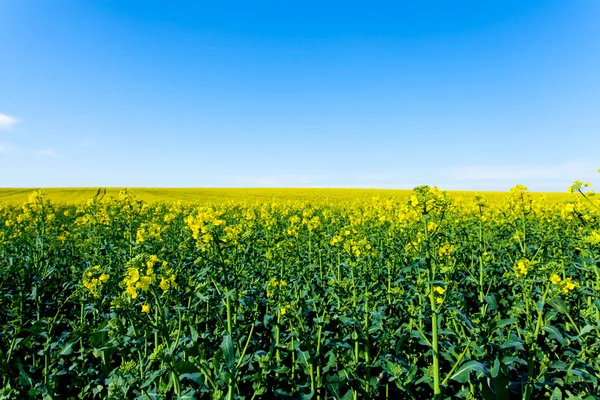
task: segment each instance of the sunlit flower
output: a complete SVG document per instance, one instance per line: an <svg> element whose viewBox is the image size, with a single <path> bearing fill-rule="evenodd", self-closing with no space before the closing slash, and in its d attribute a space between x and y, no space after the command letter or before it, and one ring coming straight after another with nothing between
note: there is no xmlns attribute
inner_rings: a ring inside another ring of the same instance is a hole
<svg viewBox="0 0 600 400"><path fill-rule="evenodd" d="M517 261L517 262L514 267L516 278L527 275L528 271L528 267L529 261L525 259L524 259Z"/></svg>

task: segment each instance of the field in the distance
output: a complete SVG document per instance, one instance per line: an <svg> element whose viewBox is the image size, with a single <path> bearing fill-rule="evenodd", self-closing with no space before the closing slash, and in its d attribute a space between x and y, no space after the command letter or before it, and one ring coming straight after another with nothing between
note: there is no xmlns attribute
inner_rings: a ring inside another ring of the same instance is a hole
<svg viewBox="0 0 600 400"><path fill-rule="evenodd" d="M344 200L363 200L375 197L386 198L392 197L399 198L405 198L413 191L409 190L375 189L340 189L314 188L132 188L131 190L137 199L149 202L159 201L174 202L178 201L208 204L235 201L263 202L268 201L296 200L314 202ZM77 203L95 196L99 192L99 188L54 188L44 189L46 197L53 202L62 203ZM31 188L0 188L0 203L19 204L25 202L30 194L37 189ZM508 195L504 192L448 191L449 195L454 198L472 199L476 193L482 194L492 203L503 201ZM568 197L569 193L545 192L532 192L532 198L538 198L545 196L550 203L560 202ZM122 188L100 188L100 196L107 198L111 196L117 197Z"/></svg>

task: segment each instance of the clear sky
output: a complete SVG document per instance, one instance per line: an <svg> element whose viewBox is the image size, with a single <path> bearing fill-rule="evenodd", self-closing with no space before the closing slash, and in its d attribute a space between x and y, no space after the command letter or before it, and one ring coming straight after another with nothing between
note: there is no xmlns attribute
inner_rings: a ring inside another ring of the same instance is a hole
<svg viewBox="0 0 600 400"><path fill-rule="evenodd" d="M0 187L124 186L181 187L340 187L411 188L424 183L446 189L506 190L520 182L533 190L565 191L574 179L589 180L600 191L600 0L512 0L349 2L325 1L200 1L0 0Z"/></svg>

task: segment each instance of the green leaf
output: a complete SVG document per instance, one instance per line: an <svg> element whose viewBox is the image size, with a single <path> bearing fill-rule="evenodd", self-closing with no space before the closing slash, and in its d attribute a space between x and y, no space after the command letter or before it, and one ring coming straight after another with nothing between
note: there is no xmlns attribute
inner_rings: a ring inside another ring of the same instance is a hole
<svg viewBox="0 0 600 400"><path fill-rule="evenodd" d="M179 376L179 380L182 381L185 379L187 379L201 386L205 383L204 382L203 375L199 372L195 372L197 373L188 373L182 374Z"/></svg>
<svg viewBox="0 0 600 400"><path fill-rule="evenodd" d="M310 362L310 355L308 351L303 351L298 348L297 351L297 359L304 367L308 367L308 366Z"/></svg>
<svg viewBox="0 0 600 400"><path fill-rule="evenodd" d="M159 370L152 372L148 377L142 384L140 387L141 388L145 388L149 386L154 383L155 380L165 372L163 369L159 369Z"/></svg>
<svg viewBox="0 0 600 400"><path fill-rule="evenodd" d="M194 343L199 339L199 335L197 331L194 327L190 325L191 338Z"/></svg>
<svg viewBox="0 0 600 400"><path fill-rule="evenodd" d="M506 356L501 359L502 364L503 364L510 367L512 364L517 363L523 365L527 365L527 362L524 360L520 358L511 356Z"/></svg>
<svg viewBox="0 0 600 400"><path fill-rule="evenodd" d="M458 315L463 321L470 330L475 330L475 328L470 321L458 308L454 307L448 307L448 310L451 310L457 313Z"/></svg>
<svg viewBox="0 0 600 400"><path fill-rule="evenodd" d="M33 382L31 378L29 376L24 370L21 364L18 367L20 374L20 382L22 386L27 387L31 387L33 386Z"/></svg>
<svg viewBox="0 0 600 400"><path fill-rule="evenodd" d="M329 357L326 364L323 368L323 373L327 373L331 368L335 368L338 364L338 361L336 356L334 352L330 351L325 355Z"/></svg>
<svg viewBox="0 0 600 400"><path fill-rule="evenodd" d="M220 347L223 353L227 367L231 370L235 364L235 357L233 345L232 336L229 334L224 336L223 341Z"/></svg>
<svg viewBox="0 0 600 400"><path fill-rule="evenodd" d="M547 302L558 312L562 314L567 314L568 310L567 306L564 301L560 298L556 297L557 298L553 298L551 301Z"/></svg>
<svg viewBox="0 0 600 400"><path fill-rule="evenodd" d="M496 310L498 307L495 295L493 294L489 295L487 295L483 297L486 302L487 302L489 306L489 310L492 311Z"/></svg>
<svg viewBox="0 0 600 400"><path fill-rule="evenodd" d="M200 372L199 368L193 362L189 361L181 361L176 363L175 364L175 369L178 373L183 374Z"/></svg>
<svg viewBox="0 0 600 400"><path fill-rule="evenodd" d="M189 400L196 399L196 395L195 391L191 389L187 389L185 392L181 393L181 395L176 398L179 400Z"/></svg>
<svg viewBox="0 0 600 400"><path fill-rule="evenodd" d="M548 324L542 327L542 329L548 333L550 338L556 340L563 345L567 345L568 343L564 338L557 327L556 327L552 325Z"/></svg>
<svg viewBox="0 0 600 400"><path fill-rule="evenodd" d="M582 337L588 333L594 330L594 327L588 324L589 325L586 325L581 329L580 334L575 337L577 339L581 338Z"/></svg>
<svg viewBox="0 0 600 400"><path fill-rule="evenodd" d="M352 400L353 398L353 392L352 390L348 390L345 394L341 399L342 400Z"/></svg>
<svg viewBox="0 0 600 400"><path fill-rule="evenodd" d="M313 398L315 393L314 391L309 392L311 393L306 394L302 394L301 397L302 400L309 400Z"/></svg>
<svg viewBox="0 0 600 400"><path fill-rule="evenodd" d="M496 378L498 375L500 371L500 363L498 358L496 357L495 361L494 359L494 364L492 370L489 372L491 372L491 376L492 378Z"/></svg>
<svg viewBox="0 0 600 400"><path fill-rule="evenodd" d="M510 338L503 343L500 347L503 349L513 347L519 350L523 350L523 340L513 334L512 334Z"/></svg>
<svg viewBox="0 0 600 400"><path fill-rule="evenodd" d="M550 400L561 400L563 399L561 390L557 387L556 387L552 393Z"/></svg>
<svg viewBox="0 0 600 400"><path fill-rule="evenodd" d="M70 342L65 345L60 353L60 355L65 356L69 355L73 352L72 349L74 343L72 342Z"/></svg>
<svg viewBox="0 0 600 400"><path fill-rule="evenodd" d="M337 317L344 325L348 325L352 326L357 324L357 320L353 318L348 317L343 315L341 315Z"/></svg>
<svg viewBox="0 0 600 400"><path fill-rule="evenodd" d="M469 376L471 371L475 371L485 375L489 374L487 369L484 365L479 362L474 360L471 360L464 363L460 366L450 378L451 379L456 381L460 383L465 383L469 380Z"/></svg>
<svg viewBox="0 0 600 400"><path fill-rule="evenodd" d="M500 320L495 322L493 331L494 330L501 328L505 326L511 325L517 322L518 321L517 318L512 317L514 318L509 318Z"/></svg>

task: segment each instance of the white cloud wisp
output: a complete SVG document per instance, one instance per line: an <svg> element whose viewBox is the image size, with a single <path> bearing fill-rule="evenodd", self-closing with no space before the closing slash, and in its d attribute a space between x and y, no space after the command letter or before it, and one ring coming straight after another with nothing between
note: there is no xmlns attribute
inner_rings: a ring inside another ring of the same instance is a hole
<svg viewBox="0 0 600 400"><path fill-rule="evenodd" d="M19 122L17 119L9 115L4 114L0 113L0 129L2 129L6 130L10 129Z"/></svg>

